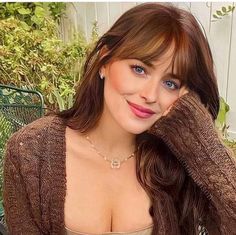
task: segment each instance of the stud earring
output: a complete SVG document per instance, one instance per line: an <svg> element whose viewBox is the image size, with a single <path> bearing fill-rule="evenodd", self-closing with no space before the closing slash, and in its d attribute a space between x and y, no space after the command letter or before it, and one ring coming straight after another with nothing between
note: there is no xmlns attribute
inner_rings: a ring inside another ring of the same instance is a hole
<svg viewBox="0 0 236 235"><path fill-rule="evenodd" d="M102 80L106 77L101 73L99 73L100 77L101 80L102 78Z"/></svg>

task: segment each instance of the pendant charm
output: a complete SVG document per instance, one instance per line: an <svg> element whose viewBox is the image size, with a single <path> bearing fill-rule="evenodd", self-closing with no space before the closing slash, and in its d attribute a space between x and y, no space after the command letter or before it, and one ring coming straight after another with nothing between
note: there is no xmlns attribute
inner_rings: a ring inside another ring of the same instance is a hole
<svg viewBox="0 0 236 235"><path fill-rule="evenodd" d="M112 159L111 164L111 168L120 168L121 162L120 164L120 160L116 159Z"/></svg>

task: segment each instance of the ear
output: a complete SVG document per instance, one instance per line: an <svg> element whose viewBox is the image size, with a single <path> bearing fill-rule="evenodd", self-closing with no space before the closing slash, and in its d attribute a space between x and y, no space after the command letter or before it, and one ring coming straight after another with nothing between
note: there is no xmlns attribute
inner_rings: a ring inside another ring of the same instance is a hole
<svg viewBox="0 0 236 235"><path fill-rule="evenodd" d="M100 60L109 53L109 50L107 46L105 45L100 49L99 54ZM106 74L105 69L106 71L106 64L105 64L100 68L99 72L101 76L102 75L105 76Z"/></svg>
<svg viewBox="0 0 236 235"><path fill-rule="evenodd" d="M106 66L104 65L100 68L99 72L100 76L100 78L104 77L102 78L106 77Z"/></svg>

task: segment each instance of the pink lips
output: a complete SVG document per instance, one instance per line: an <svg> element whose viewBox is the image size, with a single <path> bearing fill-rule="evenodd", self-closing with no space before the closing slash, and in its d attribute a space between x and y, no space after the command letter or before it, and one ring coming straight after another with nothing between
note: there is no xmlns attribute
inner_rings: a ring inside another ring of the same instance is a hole
<svg viewBox="0 0 236 235"><path fill-rule="evenodd" d="M127 103L129 104L132 111L135 115L141 118L148 118L152 116L152 115L156 113L152 110L148 109L136 104L129 102Z"/></svg>

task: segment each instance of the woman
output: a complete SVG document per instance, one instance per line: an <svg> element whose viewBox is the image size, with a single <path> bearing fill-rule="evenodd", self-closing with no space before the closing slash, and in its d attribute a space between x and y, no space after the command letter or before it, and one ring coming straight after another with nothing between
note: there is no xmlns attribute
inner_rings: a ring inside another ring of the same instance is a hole
<svg viewBox="0 0 236 235"><path fill-rule="evenodd" d="M223 234L228 235L236 234L236 196L235 192L236 178L236 163L233 155L218 136L214 124L219 108L219 96L211 52L208 43L195 19L190 13L167 4L147 3L137 6L124 13L107 32L99 40L85 63L83 77L77 91L73 108L60 113L42 118L25 127L13 135L8 143L4 169L4 205L7 223L10 234L126 234L138 235L151 234L181 235L199 234L199 225L203 225L211 235Z"/></svg>

